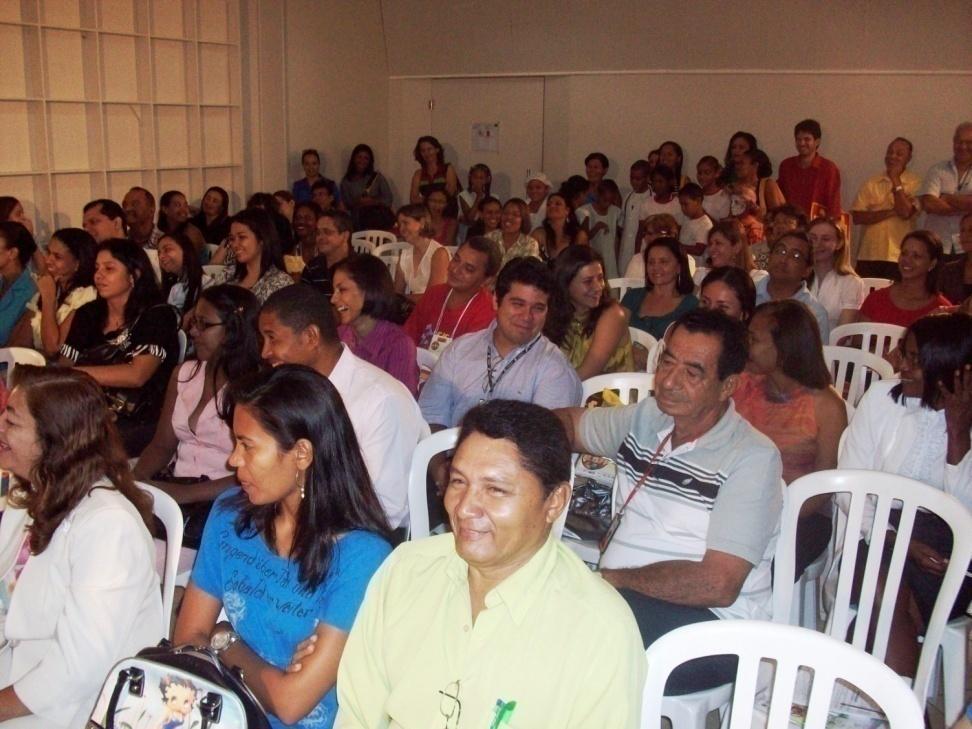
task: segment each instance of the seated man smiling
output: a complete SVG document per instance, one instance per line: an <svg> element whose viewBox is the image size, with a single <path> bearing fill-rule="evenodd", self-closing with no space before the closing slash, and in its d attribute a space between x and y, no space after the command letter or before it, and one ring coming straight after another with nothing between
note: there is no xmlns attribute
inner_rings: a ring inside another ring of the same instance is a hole
<svg viewBox="0 0 972 729"><path fill-rule="evenodd" d="M469 411L464 418L444 500L453 532L400 545L375 575L346 645L338 673L339 712L335 727L398 727L412 729L446 725L480 727L638 727L645 655L633 616L619 595L603 580L592 574L550 530L569 500L570 447L554 414L534 404L496 399Z"/></svg>

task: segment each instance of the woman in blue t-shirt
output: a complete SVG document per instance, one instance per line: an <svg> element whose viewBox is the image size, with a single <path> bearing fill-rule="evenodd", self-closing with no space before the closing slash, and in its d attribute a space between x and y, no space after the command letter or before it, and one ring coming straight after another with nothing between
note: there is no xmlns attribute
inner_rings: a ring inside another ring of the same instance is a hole
<svg viewBox="0 0 972 729"><path fill-rule="evenodd" d="M284 364L267 372L247 376L229 386L222 414L232 425L236 445L229 459L241 488L223 493L210 514L175 632L176 643L209 644L226 664L242 669L249 685L266 709L273 726L331 727L337 710L335 686L337 667L348 634L370 578L390 551L387 524L360 453L358 443L339 394L327 379L308 367ZM300 671L286 671L298 645L310 636L317 642L314 652L301 659ZM230 621L217 623L220 610L224 609Z"/></svg>

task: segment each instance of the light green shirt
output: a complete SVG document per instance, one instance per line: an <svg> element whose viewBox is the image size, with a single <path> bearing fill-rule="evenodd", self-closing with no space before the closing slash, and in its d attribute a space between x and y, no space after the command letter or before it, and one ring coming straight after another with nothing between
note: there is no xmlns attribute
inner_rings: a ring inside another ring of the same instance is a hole
<svg viewBox="0 0 972 729"><path fill-rule="evenodd" d="M485 606L473 625L466 564L456 553L451 533L406 543L396 549L373 578L343 653L338 674L339 709L335 729L352 727L422 729L446 723L440 709L448 710L452 702L439 693L458 680L462 728L490 729L498 700L517 703L503 729L592 727L637 729L646 664L640 633L627 604L613 588L587 568L562 542L551 537L529 562L486 595Z"/></svg>

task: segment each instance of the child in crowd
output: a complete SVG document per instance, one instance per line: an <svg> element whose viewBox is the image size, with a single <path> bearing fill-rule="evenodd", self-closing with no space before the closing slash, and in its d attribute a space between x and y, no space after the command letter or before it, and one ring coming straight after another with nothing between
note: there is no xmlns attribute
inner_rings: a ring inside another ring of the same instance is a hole
<svg viewBox="0 0 972 729"><path fill-rule="evenodd" d="M449 204L449 198L447 192L442 187L435 187L428 192L426 198L426 205L429 210L432 228L434 232L432 238L444 246L455 245L457 232L457 219L448 214Z"/></svg>
<svg viewBox="0 0 972 729"><path fill-rule="evenodd" d="M697 265L703 265L708 233L713 225L703 206L703 190L697 183L690 183L679 190L678 197L680 208L685 219L680 232L679 241L686 254L694 256Z"/></svg>
<svg viewBox="0 0 972 729"><path fill-rule="evenodd" d="M652 172L650 178L653 195L644 201L640 210L639 217L644 220L653 215L666 214L671 215L682 224L682 214L677 197L675 193L677 180L673 169L664 165L659 164Z"/></svg>
<svg viewBox="0 0 972 729"><path fill-rule="evenodd" d="M465 240L475 236L487 236L494 231L499 230L501 221L502 205L498 199L490 195L486 195L479 203L480 216L478 220L468 227Z"/></svg>
<svg viewBox="0 0 972 729"><path fill-rule="evenodd" d="M614 180L601 180L597 186L597 197L595 202L584 205L578 211L578 219L583 215L581 226L588 235L590 244L600 253L604 260L604 275L606 279L616 278L618 274L617 255L616 245L621 200L620 190Z"/></svg>
<svg viewBox="0 0 972 729"><path fill-rule="evenodd" d="M525 183L526 200L530 216L531 230L541 226L543 221L546 217L546 200L551 191L552 187L550 180L544 172L530 172Z"/></svg>
<svg viewBox="0 0 972 729"><path fill-rule="evenodd" d="M791 204L783 204L769 210L764 218L764 241L751 247L751 252L758 269L767 270L769 253L778 240L788 233L795 230L805 230L807 226L807 217L800 208Z"/></svg>
<svg viewBox="0 0 972 729"><path fill-rule="evenodd" d="M460 238L464 240L468 228L481 219L481 206L485 198L489 197L491 193L491 184L492 178L490 169L486 164L480 163L472 166L469 171L467 181L467 188L459 193L458 197L460 209L460 227L459 232Z"/></svg>
<svg viewBox="0 0 972 729"><path fill-rule="evenodd" d="M721 183L723 169L715 157L708 155L700 159L696 167L698 183L703 193L703 207L714 223L730 216L730 194Z"/></svg>
<svg viewBox="0 0 972 729"><path fill-rule="evenodd" d="M755 190L745 185L737 185L731 195L730 215L741 223L745 231L748 244L753 247L764 240L764 226L758 215L758 206Z"/></svg>
<svg viewBox="0 0 972 729"><path fill-rule="evenodd" d="M629 179L632 190L627 196L621 206L621 215L619 219L619 225L622 229L618 260L618 271L625 271L635 252L635 246L639 230L641 206L652 194L649 182L650 171L650 163L646 160L639 160L631 165Z"/></svg>
<svg viewBox="0 0 972 729"><path fill-rule="evenodd" d="M607 156L600 152L592 152L585 159L585 172L587 179L587 188L584 200L574 206L575 211L581 205L595 202L597 195L596 189L598 184L603 180L609 167L609 162Z"/></svg>

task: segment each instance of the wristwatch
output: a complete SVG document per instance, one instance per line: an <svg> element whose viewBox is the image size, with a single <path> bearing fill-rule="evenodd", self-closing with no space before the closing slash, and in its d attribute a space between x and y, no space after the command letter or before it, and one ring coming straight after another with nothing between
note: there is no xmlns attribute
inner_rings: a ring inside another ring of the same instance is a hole
<svg viewBox="0 0 972 729"><path fill-rule="evenodd" d="M210 640L210 648L217 657L222 654L241 639L237 632L231 629L221 629L212 634Z"/></svg>

